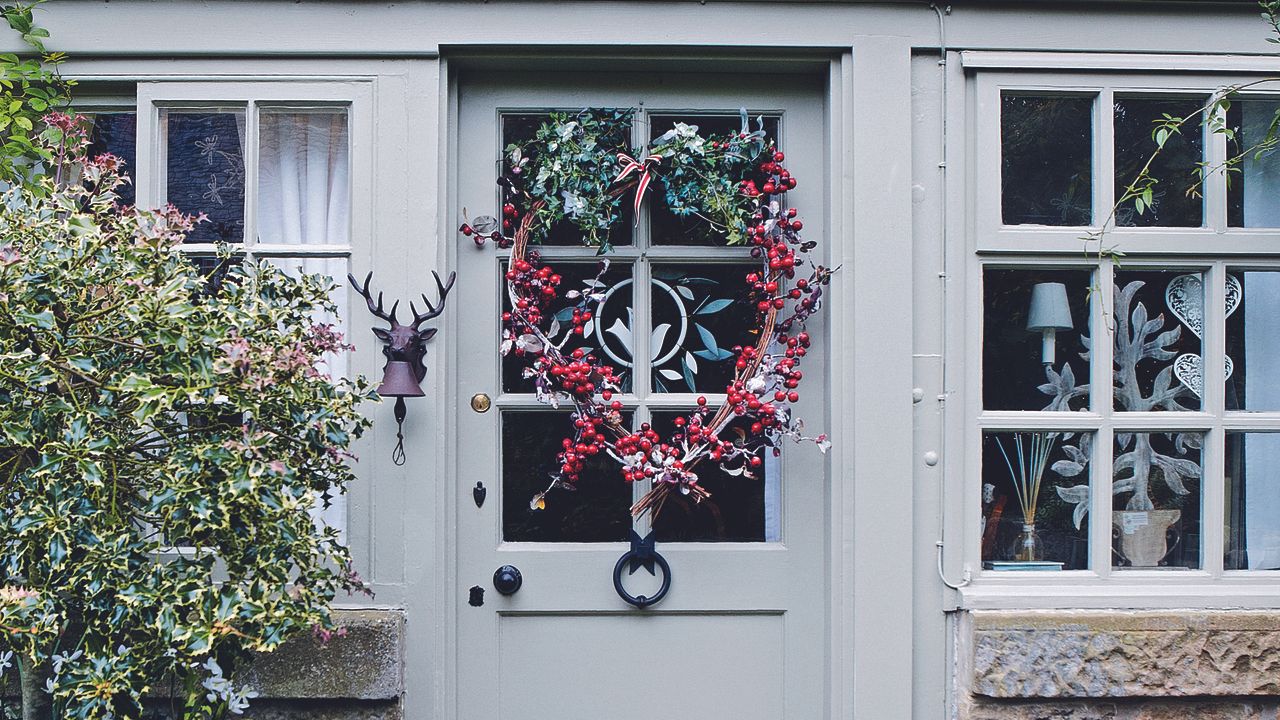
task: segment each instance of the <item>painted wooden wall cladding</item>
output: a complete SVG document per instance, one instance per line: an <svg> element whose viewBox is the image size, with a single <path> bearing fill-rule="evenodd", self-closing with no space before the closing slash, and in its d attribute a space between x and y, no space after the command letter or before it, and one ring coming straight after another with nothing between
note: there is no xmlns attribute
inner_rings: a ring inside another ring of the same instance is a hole
<svg viewBox="0 0 1280 720"><path fill-rule="evenodd" d="M700 584L736 566L695 548L674 547L668 555L677 573L670 614L638 619L609 594L606 562L588 552L571 568L544 570L499 536L500 474L477 475L475 457L501 444L494 427L471 428L476 322L491 319L492 288L469 286L479 299L452 308L428 355L427 399L411 402L405 468L388 462L394 435L389 406L374 409L376 425L359 454L364 479L349 500L348 528L359 566L378 591L374 606L404 608L404 716L464 718L487 687L537 687L527 701L553 707L575 691L547 680L543 665L589 659L601 686L618 680L605 664L628 651L683 656L690 636L733 656L779 657L775 649L808 635L779 619L792 600L820 626L811 677L794 686L763 662L732 675L717 675L724 657L705 655L709 682L739 682L762 688L747 713L806 700L786 697L786 688L815 688L822 701L797 717L937 717L966 698L964 628L945 619L944 609L980 607L1071 607L1082 604L1274 605L1275 585L1269 577L1225 590L1157 591L1136 583L1110 596L1063 581L975 583L956 594L938 579L936 541L947 541L941 560L948 582L979 572L969 528L974 518L971 419L963 405L976 390L974 332L978 240L993 196L984 191L996 163L985 96L997 74L1054 73L1079 83L1086 73L1114 68L1176 86L1184 76L1278 70L1252 6L1123 3L1026 9L972 4L940 17L925 4L851 3L640 4L448 3L348 6L315 3L156 3L61 0L45 14L57 47L73 53L67 72L84 79L83 92L105 102L157 97L191 103L227 98L246 82L288 102L315 100L304 88L360 88L351 117L351 160L368 168L352 182L351 269L372 271L390 297L412 297L433 268L476 272L493 258L456 237L457 213L491 176L493 135L468 118L468 94L521 72L521 85L489 108L597 104L629 87L653 89L679 110L737 107L735 86L758 98L791 97L796 74L809 89L801 106L814 117L807 143L819 156L808 212L824 207L823 238L831 263L843 265L828 301L824 403L805 417L828 428L836 444L826 466L803 467L825 479L814 508L799 511L807 545L780 544L803 558L794 588L769 583L776 598L721 604ZM363 314L354 314L355 370L377 376L382 360ZM492 571L516 557L527 586L506 600L491 588ZM585 66L642 77L594 89L564 79ZM478 477L489 487L488 502L478 511L470 493ZM544 577L557 577L558 599L538 595ZM473 584L487 588L482 609L467 604ZM682 79L692 67L723 76L699 82ZM639 669L636 680L650 689L662 684ZM149 150L139 149L141 181L148 172ZM610 641L622 646L614 654L594 655ZM590 650L568 650L574 637Z"/></svg>

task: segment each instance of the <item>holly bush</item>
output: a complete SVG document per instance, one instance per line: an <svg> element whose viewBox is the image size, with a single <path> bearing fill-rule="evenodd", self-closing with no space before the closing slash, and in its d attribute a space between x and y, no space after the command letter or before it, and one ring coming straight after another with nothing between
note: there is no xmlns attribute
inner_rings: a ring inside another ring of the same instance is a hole
<svg viewBox="0 0 1280 720"><path fill-rule="evenodd" d="M270 651L298 632L327 636L333 627L328 607L337 592L365 589L336 530L313 518L315 508L353 479L348 448L366 425L357 406L371 395L366 384L327 377L322 358L345 347L332 327L312 320L330 306L331 280L317 276L291 277L268 263L243 261L224 251L208 275L179 249L185 232L197 221L173 210L147 211L117 207L118 159L75 157L84 132L70 116L51 116L45 137L58 140L48 156L76 164L75 182L60 184L47 176L0 194L0 477L6 511L0 514L0 629L7 649L0 662L21 669L26 710L56 718L137 718L145 694L171 694L185 719L218 717L242 710L251 692L233 686L230 672L252 651Z"/></svg>

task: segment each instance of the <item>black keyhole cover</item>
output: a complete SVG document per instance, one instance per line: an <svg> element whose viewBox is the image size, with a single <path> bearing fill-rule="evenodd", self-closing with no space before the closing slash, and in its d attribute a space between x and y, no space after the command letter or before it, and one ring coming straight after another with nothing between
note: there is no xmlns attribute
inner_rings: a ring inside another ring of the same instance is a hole
<svg viewBox="0 0 1280 720"><path fill-rule="evenodd" d="M518 591L522 584L522 576L519 570L515 567L511 565L504 565L496 570L493 577L493 583L496 590L503 595L511 595Z"/></svg>

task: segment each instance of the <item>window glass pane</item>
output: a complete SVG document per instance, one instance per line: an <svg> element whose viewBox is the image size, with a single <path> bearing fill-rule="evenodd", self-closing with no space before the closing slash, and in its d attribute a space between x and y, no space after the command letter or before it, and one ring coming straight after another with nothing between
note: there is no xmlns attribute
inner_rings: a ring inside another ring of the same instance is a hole
<svg viewBox="0 0 1280 720"><path fill-rule="evenodd" d="M1225 406L1227 410L1280 411L1280 271L1243 271L1233 270L1228 273L1226 291L1226 338L1227 342Z"/></svg>
<svg viewBox="0 0 1280 720"><path fill-rule="evenodd" d="M699 485L711 493L709 498L694 502L677 493L670 494L652 524L658 540L662 542L687 541L710 542L753 542L776 541L780 539L781 494L780 490L781 458L766 449L762 457L764 461L755 477L728 474L710 460L704 461L695 468ZM684 414L673 412L655 412L653 416L654 428L661 437L679 441L675 421ZM744 422L740 419L730 423L731 428Z"/></svg>
<svg viewBox="0 0 1280 720"><path fill-rule="evenodd" d="M1115 439L1113 474L1113 511L1112 516L1113 558L1116 567L1143 569L1166 567L1199 568L1201 493L1201 453L1202 435L1195 433L1117 433Z"/></svg>
<svg viewBox="0 0 1280 720"><path fill-rule="evenodd" d="M1202 376L1201 338L1204 324L1204 301L1203 276L1200 272L1169 271L1116 271L1113 303L1109 309L1113 319L1115 339L1114 363L1115 409L1121 411L1197 410L1201 408Z"/></svg>
<svg viewBox="0 0 1280 720"><path fill-rule="evenodd" d="M586 461L575 490L557 489L547 494L541 507L530 501L546 490L564 439L574 437L573 421L570 412L502 410L502 486L503 538L510 542L599 542L624 541L631 526L632 485L624 481L616 463L602 453ZM624 415L623 423L630 424L630 415Z"/></svg>
<svg viewBox="0 0 1280 720"><path fill-rule="evenodd" d="M502 115L502 143L504 160L501 165L500 172L508 171L508 146L513 143L530 141L535 137L540 126L549 120L549 113L511 113ZM630 202L619 202L619 219L609 233L609 242L614 246L631 246L634 221L634 214ZM570 222L561 222L551 228L543 244L557 246L582 246L582 232ZM618 134L605 139L608 147L623 150L631 147L629 128L620 128ZM502 217L501 212L494 212L495 216ZM511 231L507 229L506 234L510 237Z"/></svg>
<svg viewBox="0 0 1280 720"><path fill-rule="evenodd" d="M1224 568L1231 569L1280 570L1280 478L1275 471L1280 465L1280 433L1226 433L1226 515Z"/></svg>
<svg viewBox="0 0 1280 720"><path fill-rule="evenodd" d="M735 370L736 354L732 352L732 347L755 344L756 338L749 332L755 327L757 310L747 294L746 274L759 271L760 264L738 263L734 264L708 264L654 265L652 272L652 311L653 325L650 335L650 354L653 361L653 387L656 392L686 392L721 393L732 380Z"/></svg>
<svg viewBox="0 0 1280 720"><path fill-rule="evenodd" d="M1002 222L1008 225L1025 224L1085 226L1092 223L1092 181L1093 97L1030 96L1018 93L1003 93L1001 101L1002 186Z"/></svg>
<svg viewBox="0 0 1280 720"><path fill-rule="evenodd" d="M776 542L781 539L782 491L781 486L782 456L765 449L763 461L754 478L728 474L713 462L703 461L696 469L698 484L713 495L700 502L692 502L677 493L670 494L652 523L654 531L661 542ZM675 421L679 413L653 413L654 429L664 438L678 437ZM731 420L730 428L744 424L744 420Z"/></svg>
<svg viewBox="0 0 1280 720"><path fill-rule="evenodd" d="M646 206L650 208L651 235L655 244L695 246L713 246L725 244L723 234L718 232L705 221L695 216L678 216L669 209L661 182L654 182L650 190ZM653 140L670 130L678 123L696 126L700 135L705 138L712 135L723 136L739 133L741 129L741 117L739 112L726 114L651 115L649 139ZM766 136L780 145L779 134L780 117L774 116L763 116ZM757 115L750 115L750 126L753 131L758 128Z"/></svg>
<svg viewBox="0 0 1280 720"><path fill-rule="evenodd" d="M1150 165L1149 175L1156 180L1151 206L1139 214L1132 201L1123 203L1116 214L1116 225L1125 226L1200 227L1203 219L1203 203L1199 193L1191 192L1197 181L1196 171L1203 158L1202 126L1197 112L1204 102L1203 98L1116 98L1114 109L1115 159L1115 198L1120 199L1158 148L1151 134L1167 114L1176 118L1189 118L1178 133L1172 135Z"/></svg>
<svg viewBox="0 0 1280 720"><path fill-rule="evenodd" d="M1238 133L1235 138L1228 140L1228 157L1243 156L1238 171L1228 175L1229 224L1234 227L1280 227L1280 204L1275 201L1280 195L1280 156L1274 147L1259 145L1267 140L1272 124L1280 110L1280 100L1235 100L1227 113L1227 125Z"/></svg>
<svg viewBox="0 0 1280 720"><path fill-rule="evenodd" d="M1084 270L1035 270L986 268L984 272L983 407L992 410L1080 410L1088 407L1090 367L1086 339L1090 321L1089 305L1091 272Z"/></svg>
<svg viewBox="0 0 1280 720"><path fill-rule="evenodd" d="M580 349L587 355L595 354L614 367L622 392L631 392L633 375L631 361L631 329L634 325L632 270L630 265L614 261L604 272L599 262L570 262L556 261L553 266L554 274L547 279L552 283L558 275L557 300L542 310L543 315L552 314L557 329L552 338L566 355ZM507 392L533 393L536 383L522 374L529 365L530 359L517 347L502 359L503 388ZM573 319L576 310L584 318L582 335L575 334ZM511 305L503 284L503 313L511 312ZM547 320L539 326L547 331ZM565 297L571 293L578 293L577 297ZM500 270L505 273L507 269L505 263Z"/></svg>
<svg viewBox="0 0 1280 720"><path fill-rule="evenodd" d="M187 236L188 243L243 243L245 186L244 145L245 114L243 110L181 110L163 109L160 115L166 155L166 201L185 213L206 215L207 221L197 224Z"/></svg>
<svg viewBox="0 0 1280 720"><path fill-rule="evenodd" d="M983 520L981 548L985 568L996 570L1039 570L1084 569L1088 567L1088 516L1090 485L1088 466L1092 456L1092 434L1051 431L985 432L983 442L982 498Z"/></svg>
<svg viewBox="0 0 1280 720"><path fill-rule="evenodd" d="M136 178L136 113L128 112L98 112L89 116L92 123L90 142L87 153L90 158L105 154L111 154L124 161L123 172L132 179ZM136 200L134 183L124 183L116 189L120 204L126 206L134 205Z"/></svg>
<svg viewBox="0 0 1280 720"><path fill-rule="evenodd" d="M328 244L345 245L349 243L350 213L349 186L349 148L346 110L290 111L263 110L260 115L258 242L302 245Z"/></svg>

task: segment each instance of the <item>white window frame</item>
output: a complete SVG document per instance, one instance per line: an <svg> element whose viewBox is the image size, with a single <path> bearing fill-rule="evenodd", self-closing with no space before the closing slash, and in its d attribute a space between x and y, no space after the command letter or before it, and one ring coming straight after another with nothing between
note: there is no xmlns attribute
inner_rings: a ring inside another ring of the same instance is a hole
<svg viewBox="0 0 1280 720"><path fill-rule="evenodd" d="M1091 408L1082 412L990 411L982 410L983 268L1093 269L1095 293L1090 306L1090 327L1103 328L1113 295L1115 262L1087 255L1082 236L1099 228L1114 203L1112 106L1116 95L1168 94L1209 96L1218 89L1261 79L1246 72L1210 73L1224 68L1187 65L1183 73L1134 71L1170 67L1154 60L1117 62L1114 72L1099 71L1097 61L1082 64L1078 53L1071 59L976 53L965 55L971 127L964 275L965 300L946 322L961 325L965 341L951 351L947 363L961 370L964 391L947 413L963 444L963 468L946 480L963 500L959 529L949 525L948 536L963 540L965 574L972 579L959 590L959 605L966 608L1229 607L1280 608L1280 571L1223 570L1225 432L1244 430L1280 429L1280 412L1224 411L1224 383L1207 382L1200 412L1123 413L1112 411L1112 341L1094 343L1090 368ZM988 430L1080 430L1096 432L1090 475L1089 570L1010 573L981 569L981 439ZM1201 569L1180 571L1134 570L1112 571L1111 538L1112 481L1111 469L1115 431L1205 431L1201 462ZM1070 95L1095 94L1093 145L1093 226L1003 225L1001 214L1001 93L1005 91ZM1205 179L1202 228L1107 227L1104 242L1125 252L1120 270L1170 268L1204 271L1207 307L1204 338L1205 378L1222 377L1225 322L1226 269L1280 269L1280 228L1228 228L1226 180L1220 171ZM1197 126L1203 134L1205 158L1212 166L1227 159L1226 139ZM1271 99L1280 97L1280 81L1241 93ZM1280 77L1280 68L1260 67L1269 77ZM1062 70L1028 71L1029 67L1051 67L1057 63Z"/></svg>
<svg viewBox="0 0 1280 720"><path fill-rule="evenodd" d="M369 267L373 232L373 84L365 80L185 80L139 82L136 97L137 127L137 167L134 173L138 208L156 208L163 204L166 171L160 112L166 109L243 109L245 113L244 161L245 165L244 242L234 247L247 258L276 260L326 258L346 258L349 268ZM259 111L263 109L347 109L350 221L348 244L266 244L258 242L258 183ZM331 525L336 526L345 541L353 529L363 537L367 528L352 529L352 505L367 506L368 498L348 498L320 515ZM217 251L216 244L188 243L180 248L191 255L210 255ZM347 302L338 308L339 318L352 319L353 293L347 293ZM334 280L346 284L344 276Z"/></svg>

